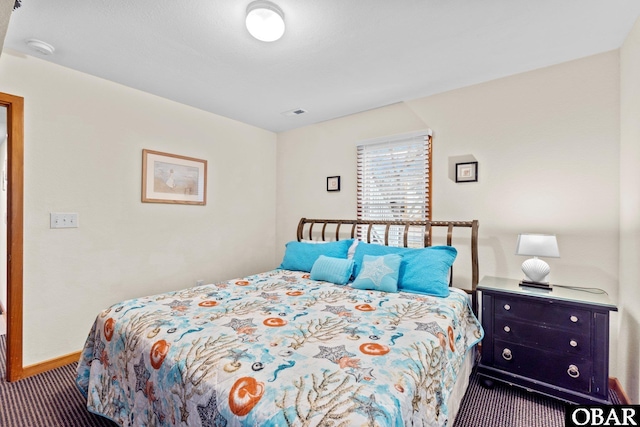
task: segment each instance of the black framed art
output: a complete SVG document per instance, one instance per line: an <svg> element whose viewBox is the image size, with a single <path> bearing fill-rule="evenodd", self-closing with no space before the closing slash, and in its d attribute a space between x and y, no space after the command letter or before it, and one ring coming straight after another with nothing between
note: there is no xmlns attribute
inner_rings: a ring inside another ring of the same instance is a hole
<svg viewBox="0 0 640 427"><path fill-rule="evenodd" d="M456 169L455 182L478 182L478 162L465 162L463 163L456 163Z"/></svg>
<svg viewBox="0 0 640 427"><path fill-rule="evenodd" d="M330 176L332 177L327 177L327 191L340 191L340 176Z"/></svg>

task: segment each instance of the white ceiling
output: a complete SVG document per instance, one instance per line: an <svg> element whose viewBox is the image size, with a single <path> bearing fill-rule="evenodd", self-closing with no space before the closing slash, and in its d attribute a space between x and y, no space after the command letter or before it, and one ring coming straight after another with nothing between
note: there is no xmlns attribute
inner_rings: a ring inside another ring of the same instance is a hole
<svg viewBox="0 0 640 427"><path fill-rule="evenodd" d="M413 99L619 48L640 14L640 0L273 0L285 12L286 32L281 40L269 44L251 38L243 24L248 0L22 0L22 6L13 12L4 47L263 128L278 132L406 100ZM24 41L33 37L54 45L56 50L53 56L43 56L28 49ZM291 117L280 113L301 107L308 113Z"/></svg>

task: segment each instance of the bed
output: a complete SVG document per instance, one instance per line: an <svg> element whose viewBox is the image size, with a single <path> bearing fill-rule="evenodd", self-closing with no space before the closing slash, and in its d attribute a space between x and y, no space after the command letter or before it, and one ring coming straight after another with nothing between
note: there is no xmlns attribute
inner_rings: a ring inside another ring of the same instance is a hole
<svg viewBox="0 0 640 427"><path fill-rule="evenodd" d="M236 279L120 302L99 313L90 331L78 364L76 384L87 399L87 409L124 426L452 426L474 362L475 346L484 334L473 310L478 279L478 221L386 221L300 219L296 239L288 243L281 266L273 270ZM452 231L469 229L468 237L455 242L465 242L470 252L471 287L465 291L451 286L453 260L458 258ZM446 245L431 245L439 228L446 234Z"/></svg>

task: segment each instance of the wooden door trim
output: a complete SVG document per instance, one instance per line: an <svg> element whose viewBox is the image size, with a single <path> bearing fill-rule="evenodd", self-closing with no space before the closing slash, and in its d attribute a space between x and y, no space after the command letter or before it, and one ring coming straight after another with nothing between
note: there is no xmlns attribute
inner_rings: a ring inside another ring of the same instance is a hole
<svg viewBox="0 0 640 427"><path fill-rule="evenodd" d="M16 381L24 377L23 362L23 222L24 190L24 98L0 92L0 105L6 106L7 112L8 155L7 218L7 352L6 369L7 381Z"/></svg>

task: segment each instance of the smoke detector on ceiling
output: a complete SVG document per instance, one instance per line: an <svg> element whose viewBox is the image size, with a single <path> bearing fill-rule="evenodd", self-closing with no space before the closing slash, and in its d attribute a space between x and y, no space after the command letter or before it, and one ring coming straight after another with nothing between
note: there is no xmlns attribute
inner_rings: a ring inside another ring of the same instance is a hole
<svg viewBox="0 0 640 427"><path fill-rule="evenodd" d="M299 108L298 108L291 110L280 113L285 116L296 116L301 115L307 113L307 111L303 109Z"/></svg>
<svg viewBox="0 0 640 427"><path fill-rule="evenodd" d="M45 55L51 55L54 53L55 49L53 46L47 43L40 40L34 39L30 39L26 41L27 46L32 50L40 54Z"/></svg>

